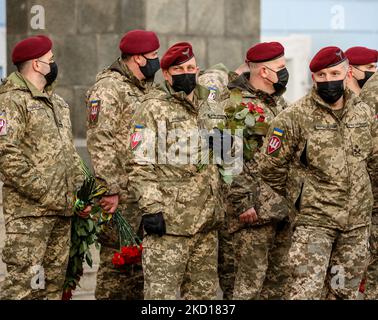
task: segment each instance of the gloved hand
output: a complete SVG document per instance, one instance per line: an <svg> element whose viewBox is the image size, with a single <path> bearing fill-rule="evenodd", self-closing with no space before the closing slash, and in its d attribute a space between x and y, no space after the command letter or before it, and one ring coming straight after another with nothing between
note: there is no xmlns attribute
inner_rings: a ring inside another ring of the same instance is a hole
<svg viewBox="0 0 378 320"><path fill-rule="evenodd" d="M144 215L143 218L143 226L147 234L156 234L160 236L160 237L166 233L166 227L164 219L162 213L158 213L156 214L152 214Z"/></svg>

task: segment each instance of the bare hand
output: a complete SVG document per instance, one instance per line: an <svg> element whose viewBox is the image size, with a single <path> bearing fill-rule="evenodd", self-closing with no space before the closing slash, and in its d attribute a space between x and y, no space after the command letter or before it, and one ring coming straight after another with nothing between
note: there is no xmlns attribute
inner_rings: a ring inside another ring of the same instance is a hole
<svg viewBox="0 0 378 320"><path fill-rule="evenodd" d="M86 206L82 211L77 214L82 218L87 219L89 216L92 209L92 206Z"/></svg>
<svg viewBox="0 0 378 320"><path fill-rule="evenodd" d="M258 221L258 217L256 212L254 208L250 208L239 216L240 221L247 224L248 223L252 224L253 223Z"/></svg>
<svg viewBox="0 0 378 320"><path fill-rule="evenodd" d="M104 210L109 213L113 214L117 208L119 203L119 196L117 193L116 195L104 196L103 196L99 202L99 203Z"/></svg>

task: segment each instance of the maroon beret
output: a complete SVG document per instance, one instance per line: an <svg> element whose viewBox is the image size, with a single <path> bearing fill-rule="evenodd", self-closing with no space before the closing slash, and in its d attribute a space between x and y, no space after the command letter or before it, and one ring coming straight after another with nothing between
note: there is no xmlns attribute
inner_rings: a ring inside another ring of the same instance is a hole
<svg viewBox="0 0 378 320"><path fill-rule="evenodd" d="M49 51L51 50L52 46L52 42L47 36L41 35L33 36L25 39L17 43L14 48L12 54L12 60L13 64L16 64L41 57Z"/></svg>
<svg viewBox="0 0 378 320"><path fill-rule="evenodd" d="M310 63L310 68L311 72L317 72L325 68L327 68L335 66L341 63L347 59L344 52L339 48L334 46L330 46L328 47L322 48L313 58Z"/></svg>
<svg viewBox="0 0 378 320"><path fill-rule="evenodd" d="M159 40L155 32L150 31L140 30L133 30L126 33L123 37L120 42L119 47L122 53L130 55L142 54L154 51L159 49L160 45Z"/></svg>
<svg viewBox="0 0 378 320"><path fill-rule="evenodd" d="M278 42L262 42L264 43L259 43L253 46L247 51L246 58L246 62L251 62L258 63L273 60L278 58L284 55L284 47Z"/></svg>
<svg viewBox="0 0 378 320"><path fill-rule="evenodd" d="M161 60L161 68L163 69L167 69L171 66L175 65L179 65L188 61L192 58L194 57L193 49L191 44L187 42L179 42L169 48L165 54L163 56Z"/></svg>
<svg viewBox="0 0 378 320"><path fill-rule="evenodd" d="M355 46L357 47L352 47L345 51L345 54L348 59L350 64L353 65L365 65L371 63L376 63L378 59L378 51L373 49L368 49L370 48L359 46Z"/></svg>

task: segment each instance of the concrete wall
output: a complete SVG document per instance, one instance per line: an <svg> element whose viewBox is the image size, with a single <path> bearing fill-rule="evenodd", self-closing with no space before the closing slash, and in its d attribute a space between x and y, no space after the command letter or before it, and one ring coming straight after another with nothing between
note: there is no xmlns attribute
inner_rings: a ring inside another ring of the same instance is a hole
<svg viewBox="0 0 378 320"><path fill-rule="evenodd" d="M259 39L260 25L260 0L89 0L8 0L6 8L7 12L7 37L8 73L15 71L10 60L10 52L16 42L30 35L43 33L49 35L54 40L54 51L59 68L58 91L72 107L71 115L74 133L79 151L84 158L88 159L85 144L85 92L94 82L96 73L115 60L119 54L118 43L123 34L131 29L142 28L157 32L161 42L161 55L172 44L179 41L191 41L200 67L204 68L222 61L231 69L235 68L243 62L246 50ZM76 299L93 299L98 256L94 251L95 263L94 268L86 272L81 284L82 288L77 292ZM41 5L45 10L45 30L34 30L30 23L32 17L31 8L35 5ZM0 248L1 250L4 232L2 220L0 215ZM0 262L0 281L5 266Z"/></svg>

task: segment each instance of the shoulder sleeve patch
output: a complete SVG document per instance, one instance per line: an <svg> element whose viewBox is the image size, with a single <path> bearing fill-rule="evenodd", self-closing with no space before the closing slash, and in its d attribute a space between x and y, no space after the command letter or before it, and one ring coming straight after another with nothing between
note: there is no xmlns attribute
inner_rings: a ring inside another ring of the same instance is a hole
<svg viewBox="0 0 378 320"><path fill-rule="evenodd" d="M88 115L88 120L90 124L96 124L98 121L99 114L100 112L101 100L91 100L89 103L88 110L89 108Z"/></svg>
<svg viewBox="0 0 378 320"><path fill-rule="evenodd" d="M0 136L4 136L7 135L7 122L6 113L4 112L0 112Z"/></svg>

